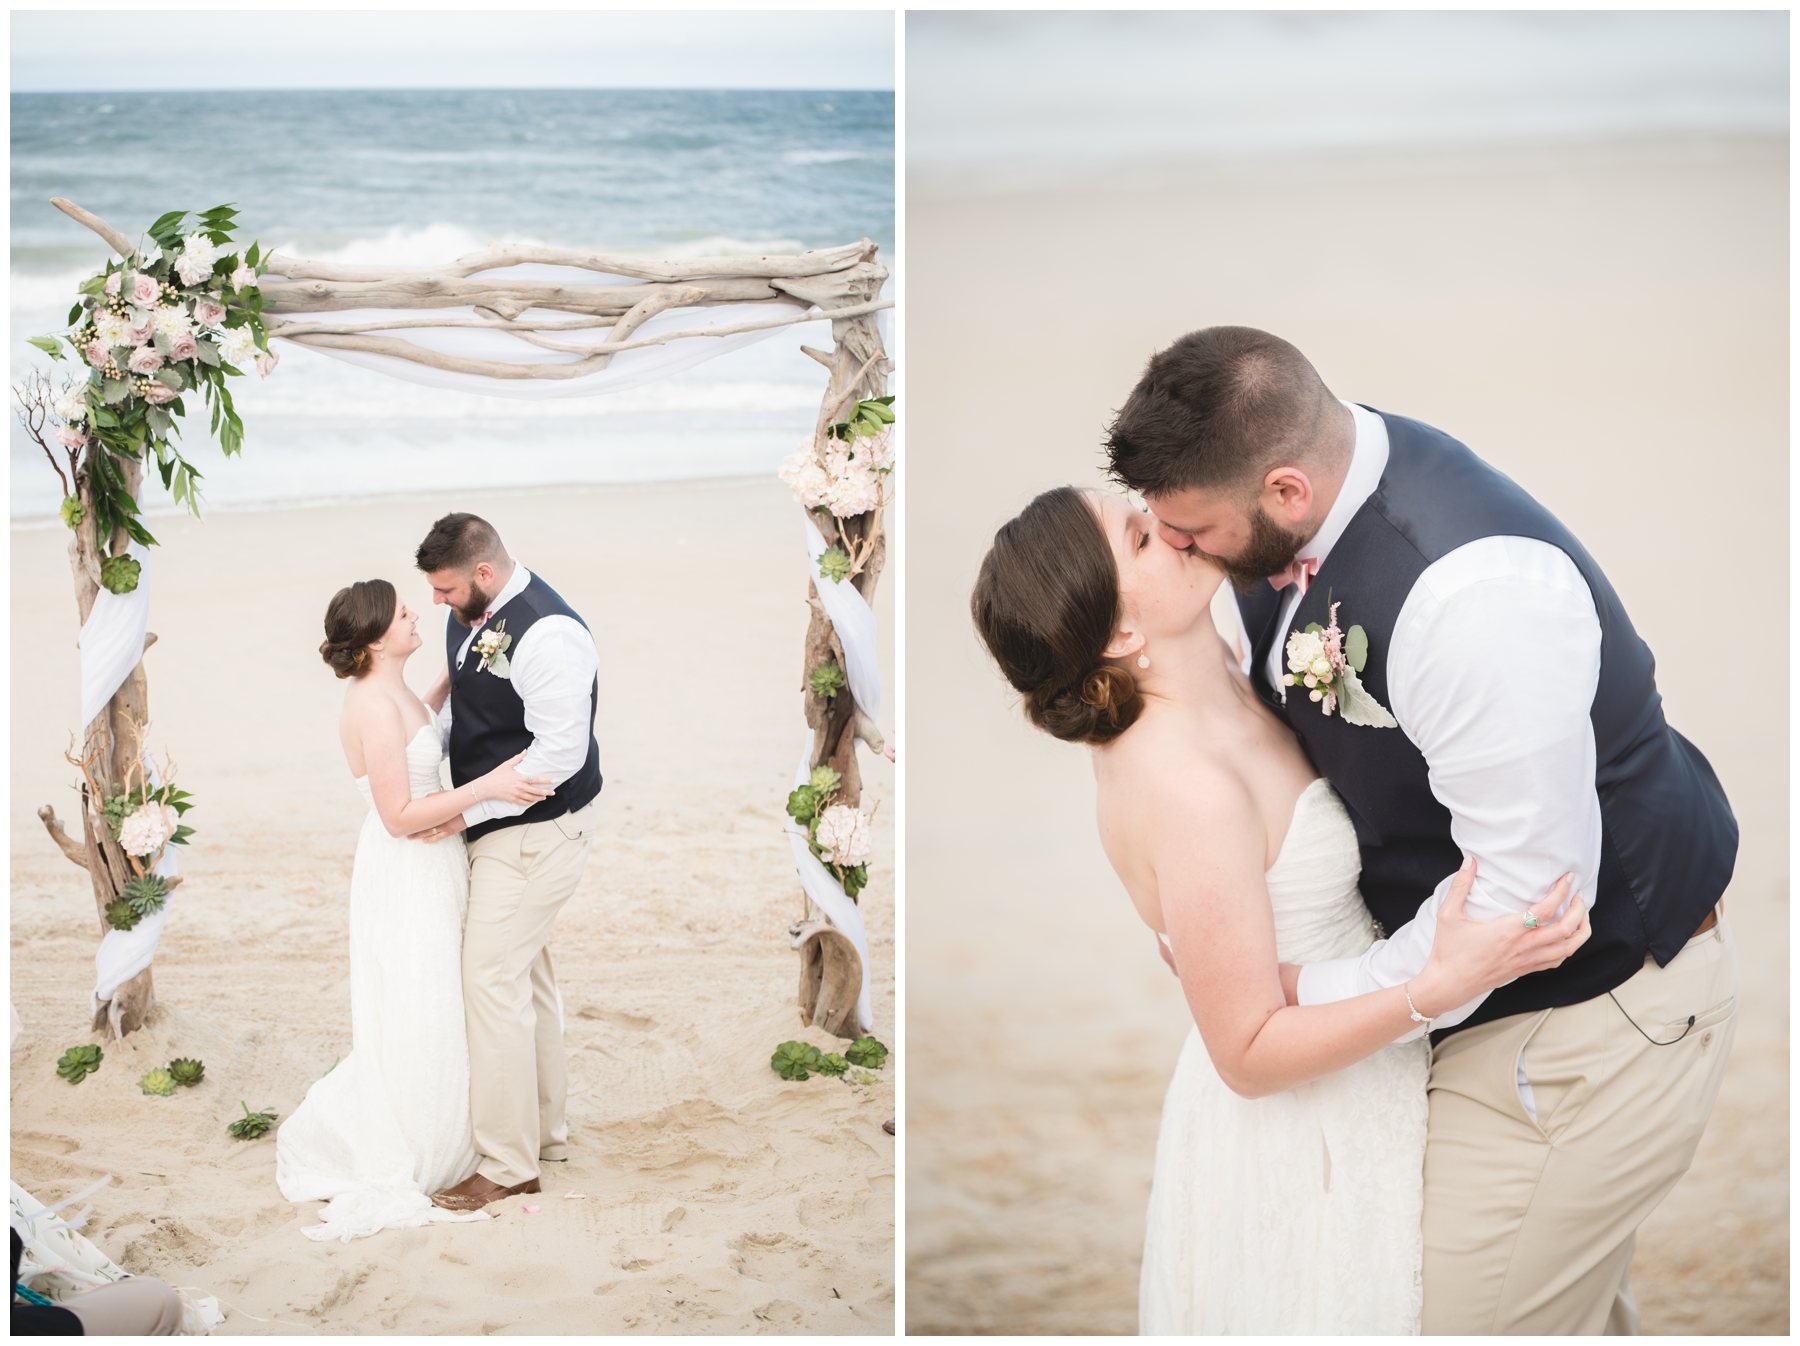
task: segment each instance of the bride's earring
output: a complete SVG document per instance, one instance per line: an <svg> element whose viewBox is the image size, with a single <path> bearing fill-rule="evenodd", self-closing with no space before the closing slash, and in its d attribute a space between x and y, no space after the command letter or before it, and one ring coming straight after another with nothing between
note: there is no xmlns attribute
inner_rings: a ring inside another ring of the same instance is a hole
<svg viewBox="0 0 1800 1346"><path fill-rule="evenodd" d="M1136 662L1138 669L1148 669L1150 666L1150 661L1147 652L1140 652Z"/></svg>

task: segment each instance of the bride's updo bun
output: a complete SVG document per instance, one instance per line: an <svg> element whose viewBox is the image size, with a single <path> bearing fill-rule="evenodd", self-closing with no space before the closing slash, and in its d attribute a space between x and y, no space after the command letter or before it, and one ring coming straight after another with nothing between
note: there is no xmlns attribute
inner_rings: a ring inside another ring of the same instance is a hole
<svg viewBox="0 0 1800 1346"><path fill-rule="evenodd" d="M1116 564L1094 509L1077 488L1059 487L1041 494L999 530L981 568L970 602L979 637L1009 682L1021 694L1028 719L1060 740L1098 744L1113 740L1133 723L1143 706L1132 674L1103 655L1119 619L1120 597Z"/></svg>
<svg viewBox="0 0 1800 1346"><path fill-rule="evenodd" d="M370 644L382 638L395 619L397 595L392 584L381 578L354 583L338 591L329 603L324 621L325 639L319 647L324 662L332 668L338 678L361 677L369 671L374 659Z"/></svg>

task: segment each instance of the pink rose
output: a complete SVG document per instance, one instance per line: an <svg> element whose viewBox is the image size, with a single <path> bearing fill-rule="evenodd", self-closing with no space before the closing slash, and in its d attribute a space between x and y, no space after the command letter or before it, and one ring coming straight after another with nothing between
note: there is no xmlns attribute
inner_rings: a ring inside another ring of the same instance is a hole
<svg viewBox="0 0 1800 1346"><path fill-rule="evenodd" d="M160 284L151 276L141 273L134 276L130 299L132 303L144 307L154 306L160 294Z"/></svg>
<svg viewBox="0 0 1800 1346"><path fill-rule="evenodd" d="M108 347L96 337L87 343L83 350L83 354L89 365L98 368L103 368L110 362L110 352Z"/></svg>
<svg viewBox="0 0 1800 1346"><path fill-rule="evenodd" d="M160 383L154 383L143 395L145 401L152 405L162 405L173 401L179 394L174 390Z"/></svg>
<svg viewBox="0 0 1800 1346"><path fill-rule="evenodd" d="M122 273L115 271L108 275L104 287L104 293L110 297L116 297L119 292Z"/></svg>
<svg viewBox="0 0 1800 1346"><path fill-rule="evenodd" d="M142 375L148 375L159 369L163 363L163 358L153 346L145 346L135 351L130 358L128 366L131 372Z"/></svg>
<svg viewBox="0 0 1800 1346"><path fill-rule="evenodd" d="M178 361L191 359L195 357L197 352L197 343L195 337L190 333L184 333L174 338L170 346L169 359Z"/></svg>
<svg viewBox="0 0 1800 1346"><path fill-rule="evenodd" d="M143 347L150 339L154 330L153 320L147 319L141 327L131 327L127 329L127 339L132 347Z"/></svg>
<svg viewBox="0 0 1800 1346"><path fill-rule="evenodd" d="M87 443L86 430L73 426L65 425L58 430L57 437L64 446L71 449L80 449Z"/></svg>
<svg viewBox="0 0 1800 1346"><path fill-rule="evenodd" d="M227 310L224 306L209 298L200 298L195 302L194 317L199 324L206 327L215 327L220 324L226 315Z"/></svg>
<svg viewBox="0 0 1800 1346"><path fill-rule="evenodd" d="M254 268L249 265L247 261L240 260L231 274L230 281L233 288L239 290L255 285L257 281L257 274Z"/></svg>
<svg viewBox="0 0 1800 1346"><path fill-rule="evenodd" d="M261 376L266 377L275 369L278 363L278 356L272 352L264 352L257 357L257 367Z"/></svg>

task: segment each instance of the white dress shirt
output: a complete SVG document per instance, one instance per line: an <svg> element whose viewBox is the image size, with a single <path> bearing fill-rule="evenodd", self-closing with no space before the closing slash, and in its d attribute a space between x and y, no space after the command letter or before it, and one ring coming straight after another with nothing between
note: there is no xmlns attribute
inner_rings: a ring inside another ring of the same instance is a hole
<svg viewBox="0 0 1800 1346"><path fill-rule="evenodd" d="M1590 714L1600 672L1601 629L1591 592L1568 554L1546 542L1514 536L1477 539L1443 556L1423 571L1397 616L1385 664L1389 705L1400 729L1358 729L1362 733L1404 732L1426 758L1431 792L1451 813L1451 838L1478 861L1478 875L1465 910L1478 919L1517 919L1567 871L1591 908L1600 861L1602 822L1596 787L1596 751ZM1298 977L1298 1000L1303 1005L1326 1003L1401 984L1418 974L1428 961L1440 907L1454 875L1447 875L1422 900L1416 917L1359 956L1305 966ZM1356 428L1353 458L1343 487L1315 538L1298 555L1323 560L1380 482L1389 454L1385 423L1376 414L1352 405ZM1437 1017L1433 1027L1452 1027L1472 1015L1486 995ZM1277 636L1268 669L1279 688L1284 640ZM1300 600L1296 591L1282 605L1284 632Z"/></svg>
<svg viewBox="0 0 1800 1346"><path fill-rule="evenodd" d="M524 775L548 779L559 786L583 767L592 730L591 692L597 671L597 653L590 633L577 621L560 613L541 617L514 641L507 653L511 683L523 702L525 727L534 737L518 769ZM468 826L523 813L527 806L499 800L481 800L463 811ZM496 613L528 586L532 574L515 561L513 575L491 601L489 611ZM454 689L439 714L447 756L454 697ZM478 629L472 627L456 655L456 669L462 669Z"/></svg>

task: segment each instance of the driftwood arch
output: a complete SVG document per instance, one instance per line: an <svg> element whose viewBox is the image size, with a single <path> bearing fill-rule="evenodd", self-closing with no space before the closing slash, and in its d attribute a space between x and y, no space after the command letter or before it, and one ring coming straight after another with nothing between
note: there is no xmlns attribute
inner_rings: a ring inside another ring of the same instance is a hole
<svg viewBox="0 0 1800 1346"><path fill-rule="evenodd" d="M800 348L829 375L813 435L817 441L848 405L885 395L891 368L875 317L893 303L880 297L888 273L869 239L838 247L787 255L721 257L665 261L539 247L494 247L434 270L341 266L274 253L261 283L268 336L328 352L358 352L408 361L426 368L504 380L568 380L603 370L621 352L692 338L719 338L830 318L832 349ZM806 671L845 653L809 579L810 616L799 679L806 723L815 730L811 766L830 765L843 776L838 802L856 805L862 796L855 744L883 751L882 735L847 688L828 699L807 685ZM800 955L799 1003L802 1020L844 1037L857 1035L856 1004L865 972L854 946L809 898L790 935ZM148 685L142 658L109 702L82 730L82 759L114 783L140 771L142 727L148 720ZM133 872L102 818L92 789L85 785L81 841L71 838L49 805L37 811L51 838L91 878L102 934L109 928L105 913ZM78 609L84 627L100 591L101 560L125 553L127 535L97 536L92 483L83 469L71 486L87 510L68 547ZM826 536L841 534L863 565L847 582L871 601L887 557L882 507L842 521L813 510ZM519 362L478 360L433 350L401 334L412 328L476 328L545 354ZM140 1027L154 1004L152 969L147 967L98 1008L94 1022L121 1037ZM789 310L745 322L642 334L643 324L664 312L746 302ZM491 275L495 270L533 264L569 267L628 278L634 283L583 286ZM51 204L98 235L122 258L135 250L130 239L78 205L57 197ZM362 309L411 310L421 316L375 323L333 320L329 314ZM142 478L140 462L118 462L132 491ZM429 316L433 310L472 308L473 318Z"/></svg>

